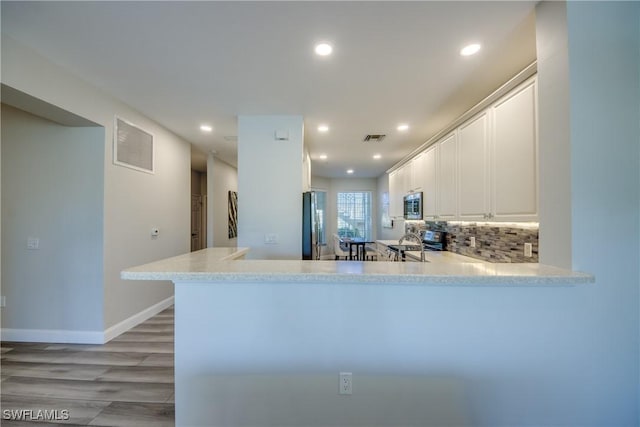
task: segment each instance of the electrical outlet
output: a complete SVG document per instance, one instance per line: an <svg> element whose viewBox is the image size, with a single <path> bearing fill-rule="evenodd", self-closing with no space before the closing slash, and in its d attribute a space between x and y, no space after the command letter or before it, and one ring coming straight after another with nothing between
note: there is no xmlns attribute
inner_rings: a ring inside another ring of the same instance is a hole
<svg viewBox="0 0 640 427"><path fill-rule="evenodd" d="M474 237L470 237L470 247L475 248L476 246L476 238Z"/></svg>
<svg viewBox="0 0 640 427"><path fill-rule="evenodd" d="M28 237L27 240L27 249L32 250L38 250L39 248L39 238L33 237Z"/></svg>
<svg viewBox="0 0 640 427"><path fill-rule="evenodd" d="M532 257L532 244L530 243L524 243L524 256L527 257Z"/></svg>
<svg viewBox="0 0 640 427"><path fill-rule="evenodd" d="M353 382L352 373L348 372L340 372L339 377L339 394L344 395L351 395L353 388Z"/></svg>
<svg viewBox="0 0 640 427"><path fill-rule="evenodd" d="M267 244L278 244L278 235L273 233L269 233L264 235L264 243Z"/></svg>

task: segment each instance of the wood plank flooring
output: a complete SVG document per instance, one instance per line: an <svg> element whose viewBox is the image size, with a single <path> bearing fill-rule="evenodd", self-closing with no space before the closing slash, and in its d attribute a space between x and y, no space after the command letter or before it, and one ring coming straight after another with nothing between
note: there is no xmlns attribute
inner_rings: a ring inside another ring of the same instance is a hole
<svg viewBox="0 0 640 427"><path fill-rule="evenodd" d="M154 427L175 426L174 383L174 308L169 308L104 345L87 345L1 342L0 351L0 401L1 405L0 422L2 426L41 426L63 424L67 426ZM34 418L39 411L68 411L69 420L6 420L5 415L7 410L31 410Z"/></svg>

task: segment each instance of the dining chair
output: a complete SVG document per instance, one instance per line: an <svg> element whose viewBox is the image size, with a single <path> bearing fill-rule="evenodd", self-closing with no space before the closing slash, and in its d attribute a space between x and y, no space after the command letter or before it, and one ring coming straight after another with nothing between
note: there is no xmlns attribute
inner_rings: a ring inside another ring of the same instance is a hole
<svg viewBox="0 0 640 427"><path fill-rule="evenodd" d="M342 257L344 257L346 261L347 260L349 259L349 250L347 249L345 250L341 245L339 236L336 234L333 235L334 241L334 247L335 259L338 260Z"/></svg>
<svg viewBox="0 0 640 427"><path fill-rule="evenodd" d="M364 249L365 249L365 260L377 261L378 257L378 251L376 246L378 245L374 244L374 246L367 244Z"/></svg>

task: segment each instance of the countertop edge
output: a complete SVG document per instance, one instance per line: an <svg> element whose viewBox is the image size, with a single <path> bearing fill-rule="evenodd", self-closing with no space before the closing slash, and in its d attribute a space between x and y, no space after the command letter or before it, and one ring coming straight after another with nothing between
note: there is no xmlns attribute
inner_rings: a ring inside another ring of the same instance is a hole
<svg viewBox="0 0 640 427"><path fill-rule="evenodd" d="M432 286L571 286L596 282L592 274L578 272L547 265L526 263L522 264L451 263L447 264L350 261L257 260L237 260L249 252L251 248L210 248L129 268L121 272L120 277L125 280L170 281L177 283L254 283L283 283L342 285L354 284Z"/></svg>
<svg viewBox="0 0 640 427"><path fill-rule="evenodd" d="M242 283L260 282L261 283L338 284L342 285L355 284L444 286L571 286L595 283L595 276L588 274L575 272L571 275L561 276L541 275L537 276L527 275L469 275L441 274L437 275L419 274L404 274L400 275L386 274L313 273L302 273L216 272L123 272L121 278L127 280L168 280L183 283L187 282L198 283L206 282L215 283L231 282Z"/></svg>

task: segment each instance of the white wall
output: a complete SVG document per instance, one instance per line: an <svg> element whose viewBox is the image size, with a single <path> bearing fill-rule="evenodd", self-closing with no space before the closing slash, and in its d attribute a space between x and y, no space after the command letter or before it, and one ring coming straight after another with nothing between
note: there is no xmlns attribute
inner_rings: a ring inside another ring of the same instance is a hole
<svg viewBox="0 0 640 427"><path fill-rule="evenodd" d="M263 259L302 259L302 184L303 122L302 116L242 116L238 117L238 246L252 248L246 258ZM280 130L289 131L289 141L275 141L275 132ZM266 234L276 235L277 244L265 244Z"/></svg>
<svg viewBox="0 0 640 427"><path fill-rule="evenodd" d="M104 245L103 276L104 288L104 329L109 328L172 296L173 288L172 283L122 281L119 276L121 269L189 251L190 237L190 145L126 105L95 88L31 50L3 34L2 39L2 83L104 126ZM156 173L151 175L112 164L112 142L114 114L130 121L153 134L156 147ZM150 230L153 226L160 228L160 237L151 239Z"/></svg>
<svg viewBox="0 0 640 427"><path fill-rule="evenodd" d="M542 171L555 179L541 181L541 195L566 192L567 183L571 190L563 196L570 201L570 217L567 221L566 203L560 203L555 214L551 212L556 206L542 206L547 198L541 200L541 220L541 255L545 263L563 265L569 255L572 268L596 274L596 285L580 288L569 298L556 300L557 307L574 326L569 329L563 326L549 334L548 344L554 353L563 355L564 365L555 362L547 372L557 396L568 396L563 404L547 408L545 420L541 406L539 418L547 423L579 425L638 425L639 295L640 274L638 270L640 256L639 221L640 175L640 130L638 124L640 113L640 3L566 2L566 23L562 19L564 3L543 2L537 8L539 47L543 60L538 63L541 108L557 102L562 106L568 100L570 108L568 132L565 111L553 109L554 114L541 114L540 153ZM594 230L606 229L608 245L604 247L593 236ZM546 248L560 247L557 258L548 256ZM555 91L564 84L568 72L570 88ZM560 230L568 225L572 230L555 233L542 230Z"/></svg>
<svg viewBox="0 0 640 427"><path fill-rule="evenodd" d="M102 284L104 177L104 129L99 127L87 128L66 127L2 104L3 176L2 198L3 260L4 294L9 302L2 312L3 328L16 329L74 331L103 331L103 288ZM27 250L28 237L39 238L39 250Z"/></svg>
<svg viewBox="0 0 640 427"><path fill-rule="evenodd" d="M207 179L208 227L208 247L233 247L237 246L237 238L228 238L228 191L238 191L238 182L237 169L223 161L215 157L210 153L208 158L207 167Z"/></svg>
<svg viewBox="0 0 640 427"><path fill-rule="evenodd" d="M564 2L549 2L536 9L537 42L538 104L539 166L539 187L546 191L539 191L539 243L539 261L544 264L550 264L571 269L571 167L569 71L568 36L566 29L566 6Z"/></svg>

